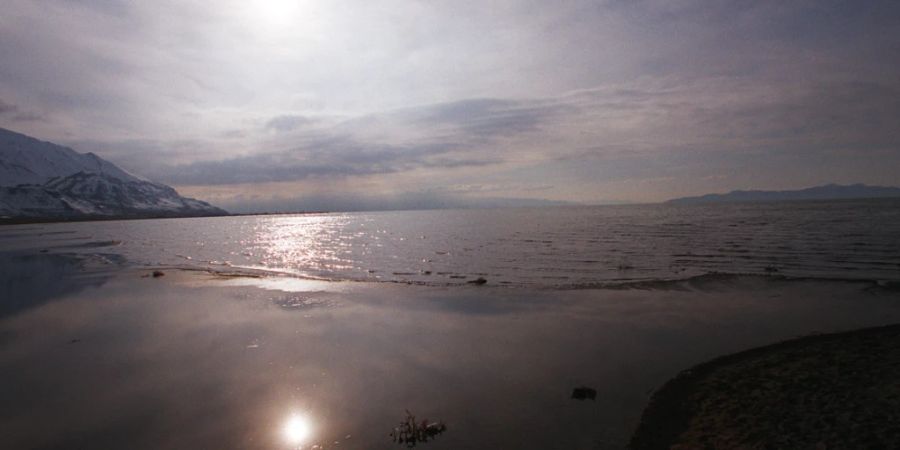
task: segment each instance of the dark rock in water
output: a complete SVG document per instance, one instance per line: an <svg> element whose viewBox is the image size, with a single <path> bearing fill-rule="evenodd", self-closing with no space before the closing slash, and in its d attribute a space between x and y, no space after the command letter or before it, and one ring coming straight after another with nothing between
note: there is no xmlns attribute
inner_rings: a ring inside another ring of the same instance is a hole
<svg viewBox="0 0 900 450"><path fill-rule="evenodd" d="M596 400L597 391L589 387L584 386L573 389L571 397L572 399L581 400L587 400L585 399Z"/></svg>
<svg viewBox="0 0 900 450"><path fill-rule="evenodd" d="M467 282L469 284L482 285L487 283L487 280L481 277L478 278L474 280L471 280Z"/></svg>
<svg viewBox="0 0 900 450"><path fill-rule="evenodd" d="M152 277L156 278L161 277L165 275L165 273L161 271L154 271L153 270Z"/></svg>

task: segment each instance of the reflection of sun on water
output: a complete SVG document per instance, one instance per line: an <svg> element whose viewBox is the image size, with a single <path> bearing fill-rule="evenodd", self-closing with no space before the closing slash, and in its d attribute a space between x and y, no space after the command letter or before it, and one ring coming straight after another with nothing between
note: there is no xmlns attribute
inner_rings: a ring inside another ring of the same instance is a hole
<svg viewBox="0 0 900 450"><path fill-rule="evenodd" d="M354 258L352 242L353 237L346 230L349 219L342 216L289 216L261 220L255 225L254 240L244 245L259 260L258 265L265 269L283 270L289 273L305 276L331 278L335 272L345 271L354 267Z"/></svg>
<svg viewBox="0 0 900 450"><path fill-rule="evenodd" d="M290 445L299 445L309 437L312 430L310 421L306 416L295 414L293 414L285 421L282 432L285 439Z"/></svg>

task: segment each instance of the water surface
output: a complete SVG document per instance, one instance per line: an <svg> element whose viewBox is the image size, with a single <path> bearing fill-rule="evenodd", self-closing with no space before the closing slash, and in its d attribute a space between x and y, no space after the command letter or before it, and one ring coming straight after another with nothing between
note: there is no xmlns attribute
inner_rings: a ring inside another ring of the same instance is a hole
<svg viewBox="0 0 900 450"><path fill-rule="evenodd" d="M449 430L422 447L438 449L471 448L623 448L652 390L682 369L717 355L800 335L896 322L900 317L900 295L867 283L779 281L758 277L717 277L674 283L668 289L584 290L525 290L484 287L442 288L371 283L316 283L287 290L255 287L247 279L172 272L161 278L143 277L146 271L124 271L98 285L82 287L0 318L0 398L0 434L9 448L307 448L400 448L387 435L410 411L418 417L445 421ZM295 414L309 418L311 433L303 442L288 442L283 427ZM573 401L571 391L583 385L598 391L595 401Z"/></svg>
<svg viewBox="0 0 900 450"><path fill-rule="evenodd" d="M455 286L482 276L492 284L526 287L553 288L589 287L600 284L635 281L681 279L713 272L739 274L777 274L785 276L848 279L900 280L900 199L823 202L795 202L701 205L654 205L483 210L456 210L176 219L13 226L0 228L0 248L49 248L56 251L116 254L137 265L197 267L229 271L248 269L333 280L391 281Z"/></svg>
<svg viewBox="0 0 900 450"><path fill-rule="evenodd" d="M664 205L621 207L402 212L121 221L0 227L0 431L3 447L16 448L400 448L388 435L410 411L419 419L442 420L448 429L423 448L623 449L652 391L679 371L716 356L805 334L895 323L900 319L898 202L856 201L680 207ZM572 389L584 386L597 390L596 400L572 400ZM489 280L484 286L466 284L479 276Z"/></svg>

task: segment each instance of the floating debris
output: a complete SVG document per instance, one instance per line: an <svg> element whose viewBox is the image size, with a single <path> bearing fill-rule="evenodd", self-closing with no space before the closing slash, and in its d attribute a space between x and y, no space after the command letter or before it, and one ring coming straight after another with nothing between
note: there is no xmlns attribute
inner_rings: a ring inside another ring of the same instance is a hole
<svg viewBox="0 0 900 450"><path fill-rule="evenodd" d="M155 278L163 277L165 274L164 272L156 270L152 272L152 277Z"/></svg>
<svg viewBox="0 0 900 450"><path fill-rule="evenodd" d="M415 447L417 444L426 442L433 439L438 435L446 431L447 427L442 421L431 422L427 419L417 422L416 417L406 410L407 418L389 434L395 443L404 444L409 448Z"/></svg>
<svg viewBox="0 0 900 450"><path fill-rule="evenodd" d="M467 281L468 284L482 285L487 283L487 281L485 278L481 277L478 278L474 280Z"/></svg>
<svg viewBox="0 0 900 450"><path fill-rule="evenodd" d="M594 400L596 399L597 391L592 388L584 386L574 388L571 397L572 399L581 400L588 400L586 399Z"/></svg>

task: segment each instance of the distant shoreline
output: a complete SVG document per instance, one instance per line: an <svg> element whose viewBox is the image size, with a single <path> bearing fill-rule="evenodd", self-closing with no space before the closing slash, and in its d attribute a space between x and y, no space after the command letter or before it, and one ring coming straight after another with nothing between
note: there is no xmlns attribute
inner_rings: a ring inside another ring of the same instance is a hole
<svg viewBox="0 0 900 450"><path fill-rule="evenodd" d="M151 216L90 216L64 217L28 217L0 218L0 226L7 225L40 224L103 221L151 220L158 219L193 218L222 217L229 217L233 214L212 214L210 215L173 215L169 216L165 215Z"/></svg>
<svg viewBox="0 0 900 450"><path fill-rule="evenodd" d="M863 184L843 185L830 184L802 189L774 191L770 190L735 190L722 194L716 193L670 199L664 202L670 204L704 204L727 203L783 201L848 200L881 199L900 198L900 188L887 186L871 186Z"/></svg>
<svg viewBox="0 0 900 450"><path fill-rule="evenodd" d="M676 199L655 203L610 204L584 205L551 205L541 206L485 208L460 208L416 209L354 210L350 211L328 210L281 212L237 213L201 215L165 215L143 216L91 216L61 217L0 217L0 226L9 225L59 223L101 221L142 220L184 218L230 217L269 216L310 215L325 214L364 213L384 212L413 211L466 210L476 209L563 208L625 207L658 206L704 206L738 204L769 203L814 203L868 201L887 201L896 200L900 201L900 197L857 197L852 198L790 199L728 200L702 202L681 202Z"/></svg>

